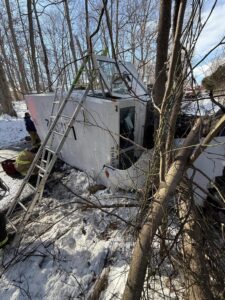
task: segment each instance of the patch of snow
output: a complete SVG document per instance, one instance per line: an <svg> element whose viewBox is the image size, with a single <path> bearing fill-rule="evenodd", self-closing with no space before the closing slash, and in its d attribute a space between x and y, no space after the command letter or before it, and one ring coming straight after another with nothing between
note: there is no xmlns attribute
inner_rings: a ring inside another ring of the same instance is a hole
<svg viewBox="0 0 225 300"><path fill-rule="evenodd" d="M123 198L118 199L113 196L107 190L102 192L101 197L88 196L88 191L84 189L76 189L76 181L79 185L87 183L89 179L85 173L79 172L72 171L64 181L70 188L75 187L74 191L78 196L68 196L63 189L63 186L58 185L53 191L50 198L43 198L42 202L36 208L34 214L39 216L37 222L32 222L28 225L24 234L24 239L20 249L16 256L9 247L3 262L8 269L3 273L0 284L1 296L5 299L25 299L28 294L31 299L87 299L86 297L104 268L109 264L111 269L109 278L110 288L107 288L107 294L100 299L111 299L110 295L115 294L121 297L123 283L126 277L130 252L131 254L130 241L126 244L123 237L126 224L114 217L97 209L79 208L78 201L84 199L85 194L89 202L90 198L97 203L115 203L115 201L121 203L127 203L127 199ZM124 212L126 209L122 207L116 213L126 219ZM129 214L128 219L133 215ZM82 198L78 198L81 193ZM44 229L49 226L48 230Z"/></svg>
<svg viewBox="0 0 225 300"><path fill-rule="evenodd" d="M211 115L217 112L220 108L216 105L209 99L205 99L203 100L199 99L199 100L196 101L196 100L188 102L184 102L182 108L183 112L184 112L191 115L196 115L200 116ZM217 101L216 97L215 98Z"/></svg>
<svg viewBox="0 0 225 300"><path fill-rule="evenodd" d="M1 137L0 144L0 149L17 143L24 139L27 134L24 123L24 121L20 119L14 118L9 117L4 115L0 120L0 133Z"/></svg>
<svg viewBox="0 0 225 300"><path fill-rule="evenodd" d="M18 119L19 118L23 118L25 113L26 112L28 111L26 103L23 99L23 102L22 100L20 101L15 101L13 102L13 106L17 114Z"/></svg>
<svg viewBox="0 0 225 300"><path fill-rule="evenodd" d="M13 103L13 104L18 116L18 118L12 117L6 114L0 115L0 138L1 136L0 143L0 149L4 148L7 146L9 146L17 143L24 139L24 138L27 134L23 118L25 110L26 111L27 111L25 102L23 101L18 101Z"/></svg>

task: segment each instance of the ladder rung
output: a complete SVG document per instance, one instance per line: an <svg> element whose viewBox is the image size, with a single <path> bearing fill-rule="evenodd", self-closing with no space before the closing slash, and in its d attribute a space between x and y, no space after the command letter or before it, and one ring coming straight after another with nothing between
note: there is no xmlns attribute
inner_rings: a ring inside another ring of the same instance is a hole
<svg viewBox="0 0 225 300"><path fill-rule="evenodd" d="M29 183L27 183L30 188L35 191L36 191L36 189L33 185L28 182Z"/></svg>
<svg viewBox="0 0 225 300"><path fill-rule="evenodd" d="M60 115L61 118L71 119L71 116L65 115ZM56 118L56 116L50 116L51 120L52 119Z"/></svg>
<svg viewBox="0 0 225 300"><path fill-rule="evenodd" d="M61 115L61 117L69 119L71 119L71 116L63 115Z"/></svg>
<svg viewBox="0 0 225 300"><path fill-rule="evenodd" d="M46 171L46 169L45 169L39 165L37 164L36 163L36 167L41 170L41 171L45 173Z"/></svg>
<svg viewBox="0 0 225 300"><path fill-rule="evenodd" d="M27 209L19 200L18 203L24 211L27 211Z"/></svg>
<svg viewBox="0 0 225 300"><path fill-rule="evenodd" d="M76 102L74 103L79 102L74 99L69 99L66 101Z"/></svg>
<svg viewBox="0 0 225 300"><path fill-rule="evenodd" d="M51 152L53 154L55 154L55 151L50 149L49 147L45 147L44 150Z"/></svg>
<svg viewBox="0 0 225 300"><path fill-rule="evenodd" d="M12 226L15 231L17 232L17 229L13 223L7 218L8 223Z"/></svg>
<svg viewBox="0 0 225 300"><path fill-rule="evenodd" d="M54 101L53 104L57 104L61 102L59 101Z"/></svg>
<svg viewBox="0 0 225 300"><path fill-rule="evenodd" d="M41 162L47 164L48 163L47 160L42 159Z"/></svg>
<svg viewBox="0 0 225 300"><path fill-rule="evenodd" d="M56 131L52 131L52 133L57 134L61 136L64 136L64 134Z"/></svg>

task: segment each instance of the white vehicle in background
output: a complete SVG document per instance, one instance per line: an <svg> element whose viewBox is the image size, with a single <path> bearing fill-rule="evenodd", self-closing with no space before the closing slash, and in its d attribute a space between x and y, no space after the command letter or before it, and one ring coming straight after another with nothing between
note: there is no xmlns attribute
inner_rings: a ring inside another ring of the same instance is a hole
<svg viewBox="0 0 225 300"><path fill-rule="evenodd" d="M60 153L60 158L68 164L86 172L93 176L98 182L113 188L121 188L127 190L143 188L149 168L152 150L146 150L143 146L147 102L150 101L150 97L143 83L138 77L137 72L132 64L120 61L116 63L113 59L100 56L96 56L99 72L99 76L95 81L92 88L89 92L62 149ZM225 137L218 137L212 141L211 145L200 156L195 163L198 170L193 171L189 169L188 174L193 177L193 181L196 182L195 190L198 203L202 203L206 195L203 190L207 190L210 181L214 181L214 178L223 174L224 160L218 158L225 155ZM47 94L31 94L26 96L26 101L27 105L40 137L43 141L48 131L55 94L51 93ZM82 89L75 89L65 109L65 114L75 110L78 102L84 93ZM60 132L66 125L66 118L61 116L60 128L56 129ZM201 172L206 173L207 177L204 177Z"/></svg>
<svg viewBox="0 0 225 300"><path fill-rule="evenodd" d="M146 163L146 154L142 158L143 148L144 130L146 114L146 105L150 98L144 85L138 77L138 75L132 64L119 61L116 65L115 60L99 56L96 57L99 69L99 77L97 80L97 88L93 87L88 94L60 154L60 158L70 165L87 172L93 176L100 182L108 186L116 185L115 186L127 189L134 189L143 185L144 181L143 171L136 165L138 160L145 161L144 166ZM26 96L26 101L28 108L36 127L41 140L43 141L48 131L50 122L52 108L55 96L53 92L46 94L30 94ZM82 89L75 89L65 109L65 115L75 110L77 104L84 92ZM59 131L66 127L66 119L62 115L60 124L61 128L56 129Z"/></svg>

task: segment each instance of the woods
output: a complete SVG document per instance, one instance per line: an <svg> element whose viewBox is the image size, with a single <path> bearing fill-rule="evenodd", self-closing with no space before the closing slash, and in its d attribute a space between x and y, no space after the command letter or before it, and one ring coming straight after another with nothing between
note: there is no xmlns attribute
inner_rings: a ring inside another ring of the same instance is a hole
<svg viewBox="0 0 225 300"><path fill-rule="evenodd" d="M55 92L61 85L71 95L75 87L74 79L83 90L88 87L87 94L95 89L102 90L102 99L107 99L107 94L113 91L107 85L93 54L115 59L116 74L110 71L107 79L111 85L119 86L118 77L127 90L130 97L139 103L144 103L143 99L132 90L132 83L136 81L125 71L121 72L121 61L131 62L137 69L139 77L147 87L145 96L151 100L147 103L144 145L137 145L138 151L148 153L148 171L145 175L145 184L143 188L132 187L139 204L131 220L132 226L127 226L127 231L133 235L133 248L130 257L128 274L120 296L122 300L158 299L155 293L160 290L162 299L209 300L216 299L221 300L225 298L224 282L225 278L224 225L224 191L215 181L224 177L224 171L211 180L204 170L199 170L196 163L207 147L212 148L224 143L215 139L219 136L224 136L225 121L224 110L224 91L220 88L224 86L223 77L224 65L203 80L206 90L198 95L197 90L201 84L195 75L199 66L210 63L211 55L217 51L220 55L224 54L225 33L204 53L197 53L201 37L211 17L219 5L216 0L209 3L203 0L196 1L176 0L136 0L68 1L33 0L21 1L1 0L0 42L0 112L15 116L13 101L23 99L25 94L34 93L42 94ZM83 132L94 124L88 123L93 117L82 106ZM98 290L89 299L97 299L105 288L99 278L96 285ZM204 99L208 99L214 109L205 109L205 115L200 108ZM208 182L204 189L196 178L200 174ZM104 282L108 283L110 269L106 263L106 273L103 269ZM133 145L135 142L131 135L125 136L121 133L120 137ZM225 153L215 153L223 166ZM131 110L125 118L131 122ZM191 97L187 97L188 88L192 91ZM119 98L115 95L111 100L117 102ZM108 128L110 136L116 134ZM97 209L103 208L99 202ZM150 153L145 144L151 148ZM77 136L74 128L75 141Z"/></svg>
<svg viewBox="0 0 225 300"><path fill-rule="evenodd" d="M68 80L68 86L78 69L76 58L80 55L79 47L76 42L75 35L79 40L84 52L86 47L85 10L83 4L78 1L71 3L68 1L58 1L54 2L42 1L18 1L15 4L8 0L6 1L1 1L2 13L1 35L3 43L1 52L4 57L3 64L6 69L6 74L9 86L12 94L20 98L26 93L30 91L34 91L43 92L48 90L52 91L54 87L53 84L64 67L68 65L66 69ZM157 11L157 7L155 1L135 1L128 1L122 2L118 0L107 6L111 20L113 35L113 39L116 51L122 59L128 59L137 65L140 70L142 78L147 82L148 78L153 77L153 65L150 60L153 56L153 46L156 36L156 28L153 26L146 26L147 22L154 18ZM98 31L93 40L94 46L97 52L106 49L112 54L112 46L109 42L109 33L105 16L103 16L103 20L99 24ZM93 3L89 12L89 19L91 29L97 26L99 15L101 12L101 1Z"/></svg>

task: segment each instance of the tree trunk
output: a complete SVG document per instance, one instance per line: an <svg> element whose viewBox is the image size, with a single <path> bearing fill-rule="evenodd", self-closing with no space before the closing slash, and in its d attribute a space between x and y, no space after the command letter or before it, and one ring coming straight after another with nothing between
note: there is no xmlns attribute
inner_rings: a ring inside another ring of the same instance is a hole
<svg viewBox="0 0 225 300"><path fill-rule="evenodd" d="M28 89L26 82L26 78L25 73L24 64L21 53L20 52L15 33L13 23L10 6L9 1L10 0L5 0L5 3L8 17L10 32L11 32L12 40L16 55L18 63L20 75L21 75L22 84L21 89L24 94Z"/></svg>
<svg viewBox="0 0 225 300"><path fill-rule="evenodd" d="M55 64L53 68L54 71L55 69L54 75L55 73L55 76L59 74L60 74L61 70L60 65L60 55L58 53L59 48L57 44L56 46L56 41L54 37L54 33L50 32L49 33L49 38L50 36L49 41L50 39L49 43L51 40L51 45L53 49L52 50L52 55L54 59ZM62 84L62 81L61 82Z"/></svg>
<svg viewBox="0 0 225 300"><path fill-rule="evenodd" d="M2 112L12 116L16 116L16 113L12 105L12 99L9 88L6 78L5 73L3 67L3 63L1 58L0 60L0 112Z"/></svg>
<svg viewBox="0 0 225 300"><path fill-rule="evenodd" d="M40 59L37 60L37 61L39 76L39 84L40 90L44 91L45 89L45 80L44 80L45 78L44 77L43 70ZM41 57L42 53L40 53L40 50L42 49L37 49L37 56L40 57Z"/></svg>
<svg viewBox="0 0 225 300"><path fill-rule="evenodd" d="M186 68L184 64L182 65L181 55L181 51L182 47L180 40L177 49L178 49L177 54L177 60L175 74L175 89L172 96L174 99L172 103L171 108L170 116L168 121L169 125L169 131L166 138L166 143L165 148L166 156L165 161L166 159L166 166L165 168L167 173L167 171L172 161L172 150L174 142L174 137L176 129L176 123L178 114L181 108L181 104L183 97L183 87L184 77L186 73ZM174 9L173 26L173 39L175 39L176 31L177 27L178 17L180 6L182 0L177 0L174 5L175 5Z"/></svg>
<svg viewBox="0 0 225 300"><path fill-rule="evenodd" d="M115 27L115 51L118 56L119 50L119 0L116 0L116 15L115 20L116 18L115 24L116 22Z"/></svg>
<svg viewBox="0 0 225 300"><path fill-rule="evenodd" d="M203 150L223 127L225 124L225 116L223 116L216 124L214 128L209 133L201 145L197 147L193 154L192 154L194 147L189 147L192 145L197 145L200 135L201 121L199 119L184 142L183 147L178 153L165 178L165 182L161 184L156 194L154 195L152 204L149 210L147 218L142 227L135 245L127 281L123 297L122 300L136 300L140 299L145 277L148 261L151 260L151 255L150 251L152 242L156 232L162 221L168 198L174 193L177 186L182 179L183 173L188 168L188 163L192 163L196 160Z"/></svg>
<svg viewBox="0 0 225 300"><path fill-rule="evenodd" d="M34 70L34 74L36 89L37 93L40 93L41 89L40 88L39 78L38 65L36 59L36 53L34 36L34 32L32 16L32 0L27 0L27 5L28 19L29 27L30 45L31 49L32 63Z"/></svg>
<svg viewBox="0 0 225 300"><path fill-rule="evenodd" d="M16 60L15 59L13 48L11 43L10 38L8 34L7 29L5 26L3 26L5 35L7 41L6 45L7 43L9 54L9 61L12 72L13 73L16 80L14 81L17 82L18 82L18 89L20 89L20 91L19 92L23 94L23 88L22 90L23 85L20 72L19 73L18 64L16 63L12 63Z"/></svg>
<svg viewBox="0 0 225 300"><path fill-rule="evenodd" d="M184 15L186 7L186 0L179 0L179 10L177 20L176 29L174 37L174 43L169 70L168 71L168 78L166 87L165 91L161 105L160 114L160 120L158 134L158 139L160 150L160 182L164 181L165 176L166 172L166 154L165 156L166 141L170 125L168 121L169 121L170 111L169 112L170 106L170 101L171 93L176 73L177 61L177 54L180 50L180 42L183 24L184 19Z"/></svg>
<svg viewBox="0 0 225 300"><path fill-rule="evenodd" d="M157 106L160 106L162 102L165 91L165 89L167 78L167 65L166 65L168 58L169 37L171 24L171 1L161 0L160 5L160 12L158 28L157 46L156 53L155 81L153 93L154 101Z"/></svg>
<svg viewBox="0 0 225 300"><path fill-rule="evenodd" d="M185 299L188 300L212 300L213 296L210 290L209 285L209 276L207 272L206 265L204 250L204 240L203 231L201 227L201 217L195 206L192 199L190 199L190 192L188 188L187 195L183 196L186 198L179 202L179 212L181 217L185 222L183 232L183 251L184 261L181 265L184 267L182 271L184 275L186 288Z"/></svg>
<svg viewBox="0 0 225 300"><path fill-rule="evenodd" d="M177 186L181 180L184 172L186 169L188 160L194 149L191 145L195 145L198 141L201 124L200 118L184 142L183 149L178 152L175 162L171 166L166 176L165 181L159 188L157 192L153 197L152 204L148 212L146 220L140 232L135 245L129 272L122 300L139 300L142 292L148 262L151 258L149 256L152 242L156 232L162 221L166 207L167 201L175 191Z"/></svg>
<svg viewBox="0 0 225 300"><path fill-rule="evenodd" d="M52 87L52 83L49 69L49 65L47 52L46 47L45 45L43 36L41 26L39 20L38 13L37 15L36 4L34 0L33 2L33 6L36 19L38 28L38 31L42 47L42 49L44 57L44 65L47 77L48 84L48 88L49 92L51 92L53 91Z"/></svg>
<svg viewBox="0 0 225 300"><path fill-rule="evenodd" d="M166 63L168 58L169 36L171 24L171 0L166 1L162 0L160 2L160 11L158 25L158 33L157 42L156 57L155 78L155 82L153 92L153 98L154 102L157 106L161 105L165 91L166 82L167 78L167 67ZM150 113L151 113L150 100L147 104L146 117L145 129L144 138L144 145L150 148L151 143L148 141L151 139L152 131L152 127ZM156 138L156 132L158 128L159 124L159 113L155 108L154 113L154 135Z"/></svg>
<svg viewBox="0 0 225 300"><path fill-rule="evenodd" d="M17 5L19 14L22 27L22 29L26 45L27 52L29 65L30 69L30 74L27 76L31 77L31 84L29 80L28 81L28 87L30 92L32 89L31 85L32 86L33 84L33 88L35 86L34 83L35 82L33 73L33 69L31 61L31 56L29 44L28 39L26 34L26 30L22 16L19 0L17 0Z"/></svg>
<svg viewBox="0 0 225 300"><path fill-rule="evenodd" d="M74 43L72 27L71 22L69 10L68 1L66 0L64 0L64 6L66 18L68 28L69 32L70 40L70 46L74 62L75 70L76 74L78 72L76 52Z"/></svg>
<svg viewBox="0 0 225 300"><path fill-rule="evenodd" d="M15 100L19 100L18 99L17 89L13 78L11 72L10 67L10 63L6 54L4 46L4 41L2 37L0 40L1 41L0 43L0 47L4 61L6 68L7 72L7 76L9 80L9 82L11 86L13 94Z"/></svg>

